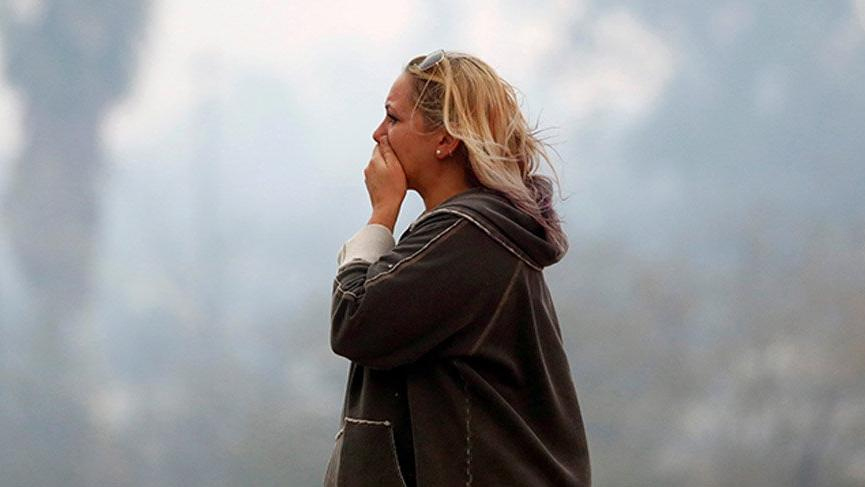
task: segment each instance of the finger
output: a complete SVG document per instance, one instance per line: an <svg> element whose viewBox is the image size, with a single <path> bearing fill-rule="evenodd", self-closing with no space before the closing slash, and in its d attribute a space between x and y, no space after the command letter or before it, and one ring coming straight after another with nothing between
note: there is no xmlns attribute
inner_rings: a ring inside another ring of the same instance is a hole
<svg viewBox="0 0 865 487"><path fill-rule="evenodd" d="M373 151L373 155L371 161L372 164L378 163L387 166L387 161L382 152L380 144L376 144L376 145Z"/></svg>
<svg viewBox="0 0 865 487"><path fill-rule="evenodd" d="M391 146L389 144L387 136L383 136L379 145L383 158L389 163L395 159Z"/></svg>

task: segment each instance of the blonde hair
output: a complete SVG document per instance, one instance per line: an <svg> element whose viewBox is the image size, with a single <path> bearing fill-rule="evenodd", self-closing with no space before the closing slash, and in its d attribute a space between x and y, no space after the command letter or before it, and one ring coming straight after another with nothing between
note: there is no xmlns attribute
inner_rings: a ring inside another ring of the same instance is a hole
<svg viewBox="0 0 865 487"><path fill-rule="evenodd" d="M414 111L420 111L427 127L432 130L442 127L452 136L462 142L457 150L463 152L468 163L467 172L472 181L502 194L518 208L533 217L547 231L547 239L557 247L559 259L568 251L568 240L552 201L553 185L551 179L537 172L543 159L550 166L560 187L559 180L546 149L551 146L538 136L537 127L530 127L521 112L514 88L497 74L491 67L476 57L460 52L447 52L435 66L422 71L417 66L425 56L414 57L403 70L414 78Z"/></svg>

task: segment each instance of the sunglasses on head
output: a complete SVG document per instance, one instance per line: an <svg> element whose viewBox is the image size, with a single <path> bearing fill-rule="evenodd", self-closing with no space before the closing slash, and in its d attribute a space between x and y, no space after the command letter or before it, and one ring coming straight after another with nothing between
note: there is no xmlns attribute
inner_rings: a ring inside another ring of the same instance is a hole
<svg viewBox="0 0 865 487"><path fill-rule="evenodd" d="M445 51L440 49L428 55L421 61L417 64L417 68L421 71L425 71L439 64L445 57Z"/></svg>

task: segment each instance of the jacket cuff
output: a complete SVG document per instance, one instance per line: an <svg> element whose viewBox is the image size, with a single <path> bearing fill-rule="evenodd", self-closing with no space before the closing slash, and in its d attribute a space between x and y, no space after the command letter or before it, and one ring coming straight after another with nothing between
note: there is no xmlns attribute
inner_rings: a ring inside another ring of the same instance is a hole
<svg viewBox="0 0 865 487"><path fill-rule="evenodd" d="M389 251L395 246L395 242L390 230L384 225L373 223L365 226L352 236L348 241L344 243L339 252L337 258L338 269L355 260L360 260L372 263L376 261L384 254Z"/></svg>

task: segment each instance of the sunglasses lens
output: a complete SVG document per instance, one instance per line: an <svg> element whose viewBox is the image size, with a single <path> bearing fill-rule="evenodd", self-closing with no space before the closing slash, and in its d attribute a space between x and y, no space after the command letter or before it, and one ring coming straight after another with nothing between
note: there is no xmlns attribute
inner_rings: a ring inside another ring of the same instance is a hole
<svg viewBox="0 0 865 487"><path fill-rule="evenodd" d="M443 59L444 55L444 50L439 50L429 55L423 60L418 64L418 70L425 71L439 63Z"/></svg>

